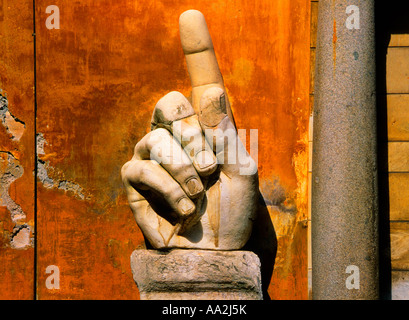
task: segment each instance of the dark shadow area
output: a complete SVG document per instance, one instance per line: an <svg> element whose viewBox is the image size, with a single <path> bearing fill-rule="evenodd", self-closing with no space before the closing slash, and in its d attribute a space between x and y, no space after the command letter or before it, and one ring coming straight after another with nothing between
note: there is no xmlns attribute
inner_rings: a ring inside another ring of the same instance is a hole
<svg viewBox="0 0 409 320"><path fill-rule="evenodd" d="M260 193L259 200L259 205L258 214L253 226L252 234L249 240L243 249L254 252L259 257L261 264L261 276L263 296L263 300L271 300L267 290L269 286L273 272L277 249L277 240L275 230L270 217L266 204L262 195Z"/></svg>
<svg viewBox="0 0 409 320"><path fill-rule="evenodd" d="M391 270L390 225L389 203L388 148L387 105L387 89L386 76L387 50L391 38L391 34L409 34L409 20L408 16L409 8L409 4L405 1L377 1L375 7L376 43L377 101L377 127L378 149L378 157L379 179L378 183L379 191L379 240L380 260L379 264L380 284L380 299L391 299Z"/></svg>

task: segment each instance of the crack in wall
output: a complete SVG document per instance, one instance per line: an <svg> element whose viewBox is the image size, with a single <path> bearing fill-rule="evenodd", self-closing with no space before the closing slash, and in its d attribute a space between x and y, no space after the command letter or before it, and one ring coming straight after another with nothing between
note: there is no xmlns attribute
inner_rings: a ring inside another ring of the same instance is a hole
<svg viewBox="0 0 409 320"><path fill-rule="evenodd" d="M3 125L8 133L12 135L11 139L15 141L21 140L20 139L24 132L26 127L24 122L19 119L10 113L8 106L8 100L6 96L2 94L1 90L0 92L0 117L2 125Z"/></svg>
<svg viewBox="0 0 409 320"><path fill-rule="evenodd" d="M44 145L48 144L42 133L38 133L36 138L37 144L37 177L46 189L57 189L73 193L76 198L83 200L89 200L90 196L86 194L83 188L78 184L72 181L64 179L57 179L50 177L50 175L57 176L65 176L62 172L55 168L50 165L48 161L45 161L39 158L38 156L46 154L44 150Z"/></svg>

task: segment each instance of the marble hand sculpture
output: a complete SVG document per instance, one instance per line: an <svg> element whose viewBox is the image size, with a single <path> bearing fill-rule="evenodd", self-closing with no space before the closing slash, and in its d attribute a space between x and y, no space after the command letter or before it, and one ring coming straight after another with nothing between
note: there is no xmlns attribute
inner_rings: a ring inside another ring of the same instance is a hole
<svg viewBox="0 0 409 320"><path fill-rule="evenodd" d="M159 100L154 110L151 123L151 131L136 144L133 158L123 166L121 173L129 203L137 223L146 239L154 249L179 248L187 248L221 250L237 250L245 245L250 236L258 205L259 194L257 165L247 152L239 138L209 32L203 15L198 10L188 10L181 15L179 21L181 43L185 56L192 86L192 99L191 103L180 92L172 91Z"/></svg>

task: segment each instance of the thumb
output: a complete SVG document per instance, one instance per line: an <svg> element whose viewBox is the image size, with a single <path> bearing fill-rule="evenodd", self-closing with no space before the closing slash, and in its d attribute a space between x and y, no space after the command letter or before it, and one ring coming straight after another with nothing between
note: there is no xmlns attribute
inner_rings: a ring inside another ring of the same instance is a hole
<svg viewBox="0 0 409 320"><path fill-rule="evenodd" d="M216 155L216 157L222 171L230 177L240 175L257 175L257 165L247 152L245 147L240 139L235 126L227 115L226 108L226 96L224 90L218 87L211 87L204 92L201 98L200 103L199 121L206 138Z"/></svg>

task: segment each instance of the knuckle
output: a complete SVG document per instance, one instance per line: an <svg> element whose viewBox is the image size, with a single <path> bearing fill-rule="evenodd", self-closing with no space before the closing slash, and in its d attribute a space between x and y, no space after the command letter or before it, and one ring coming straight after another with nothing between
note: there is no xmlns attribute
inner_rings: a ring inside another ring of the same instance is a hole
<svg viewBox="0 0 409 320"><path fill-rule="evenodd" d="M170 122L190 116L194 114L193 108L189 102L183 94L177 91L172 91L160 99L155 107L153 118L153 123L165 123Z"/></svg>
<svg viewBox="0 0 409 320"><path fill-rule="evenodd" d="M182 164L183 163L173 163L168 169L173 177L177 180L179 181L183 181L185 178L186 177L192 174L192 170L191 170L190 166Z"/></svg>
<svg viewBox="0 0 409 320"><path fill-rule="evenodd" d="M130 160L122 166L121 171L121 176L124 183L130 182L134 184L138 184L140 180L141 176L141 166L142 162L137 160Z"/></svg>
<svg viewBox="0 0 409 320"><path fill-rule="evenodd" d="M164 190L164 196L168 199L172 201L175 201L180 198L184 196L184 193L180 186L176 183L172 183L167 185Z"/></svg>
<svg viewBox="0 0 409 320"><path fill-rule="evenodd" d="M135 173L137 177L136 181L141 184L145 183L151 177L155 175L155 172L150 165L149 166L147 161L141 161L137 168L137 170L135 170Z"/></svg>
<svg viewBox="0 0 409 320"><path fill-rule="evenodd" d="M132 162L132 160L127 162L122 166L121 171L121 177L123 181L127 180L128 176L128 169Z"/></svg>
<svg viewBox="0 0 409 320"><path fill-rule="evenodd" d="M164 139L169 137L171 135L170 134L167 130L162 128L159 128L152 131L147 135L146 142L145 141L147 150L151 150L155 148L155 146L158 146L158 144L162 143Z"/></svg>

